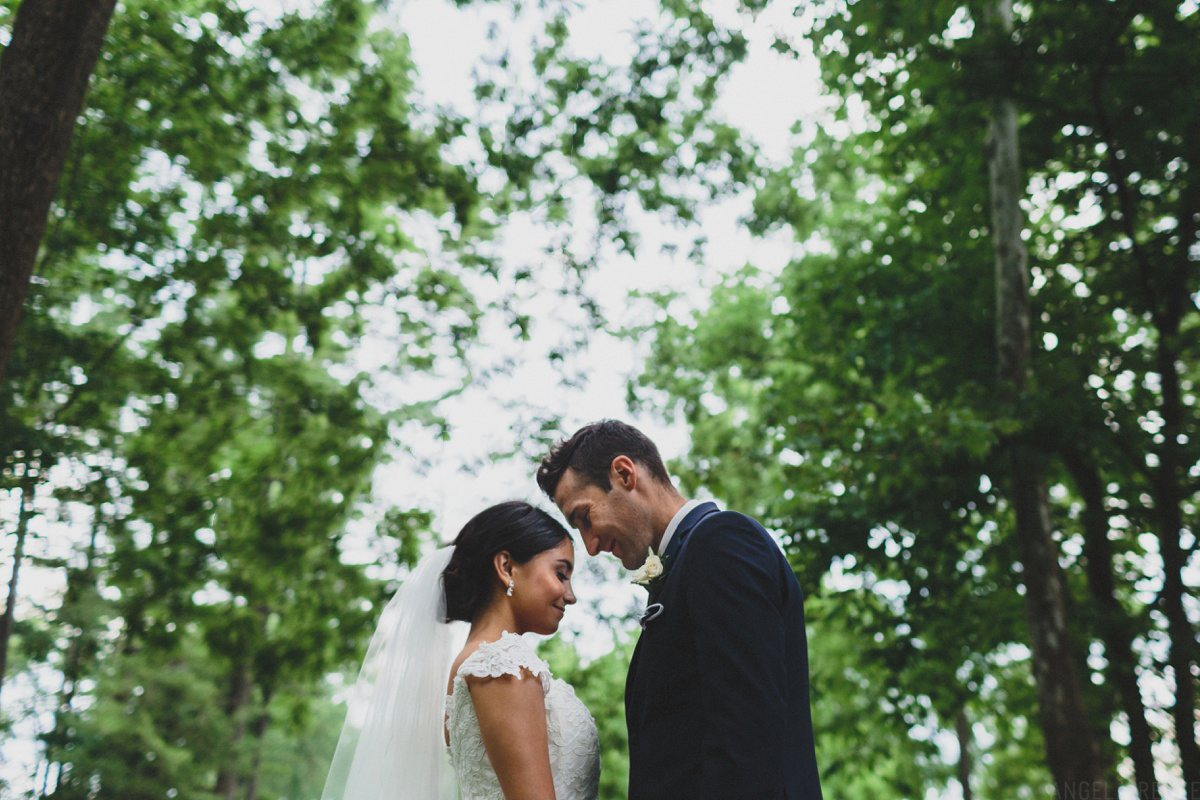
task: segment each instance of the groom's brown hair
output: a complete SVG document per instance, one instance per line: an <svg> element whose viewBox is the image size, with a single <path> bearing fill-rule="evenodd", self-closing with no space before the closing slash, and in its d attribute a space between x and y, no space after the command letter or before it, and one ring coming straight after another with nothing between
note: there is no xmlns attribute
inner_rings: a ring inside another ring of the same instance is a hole
<svg viewBox="0 0 1200 800"><path fill-rule="evenodd" d="M653 477L670 486L670 479L655 443L633 426L616 420L606 419L584 426L568 439L558 442L543 459L537 471L536 479L541 489L553 500L562 476L568 468L575 470L587 484L594 485L608 492L612 487L609 477L612 461L617 457L623 455L647 468Z"/></svg>

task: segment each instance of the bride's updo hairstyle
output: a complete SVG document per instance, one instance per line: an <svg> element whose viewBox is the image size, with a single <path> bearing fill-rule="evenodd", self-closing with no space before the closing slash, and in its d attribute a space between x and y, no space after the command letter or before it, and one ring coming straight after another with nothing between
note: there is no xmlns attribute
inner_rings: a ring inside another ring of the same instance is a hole
<svg viewBox="0 0 1200 800"><path fill-rule="evenodd" d="M448 621L471 621L489 599L496 577L493 564L494 555L506 550L516 564L524 564L540 553L552 549L570 536L565 527L543 510L522 501L509 501L484 509L465 524L455 540L453 555L443 574Z"/></svg>

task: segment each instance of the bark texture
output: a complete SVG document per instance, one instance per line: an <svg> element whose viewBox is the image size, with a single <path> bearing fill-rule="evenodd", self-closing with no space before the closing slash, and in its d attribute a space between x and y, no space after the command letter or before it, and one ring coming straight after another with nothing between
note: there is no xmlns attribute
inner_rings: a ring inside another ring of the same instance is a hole
<svg viewBox="0 0 1200 800"><path fill-rule="evenodd" d="M1009 453L1009 484L1025 590L1025 602L1037 695L1048 764L1060 797L1075 797L1086 791L1089 798L1116 798L1115 787L1107 779L1098 744L1085 706L1072 638L1067 623L1067 595L1052 527L1041 460L1034 450L1018 440ZM992 110L987 144L994 245L995 249L997 376L1001 395L1015 415L1025 393L1030 366L1029 280L1026 252L1021 236L1023 223L1019 202L1024 190L1019 164L1018 120L1015 104L1004 87L998 87ZM1009 47L1013 25L1012 0L995 0L988 20L1001 64Z"/></svg>
<svg viewBox="0 0 1200 800"><path fill-rule="evenodd" d="M973 795L971 787L971 774L973 769L972 748L973 739L970 721L964 709L960 709L956 717L956 734L959 746L959 756L956 768L956 774L961 790L963 800L973 800Z"/></svg>
<svg viewBox="0 0 1200 800"><path fill-rule="evenodd" d="M1194 261L1185 256L1166 260L1143 245L1140 233L1146 228L1134 179L1124 159L1117 157L1122 149L1118 122L1112 118L1107 101L1107 70L1097 70L1092 79L1092 97L1097 128L1108 147L1108 170L1121 224L1131 244L1131 254L1145 305L1157 334L1155 361L1161 384L1159 412L1163 420L1161 444L1154 448L1160 465L1148 469L1155 509L1155 526L1164 568L1164 585L1157 602L1166 620L1171 647L1167 659L1174 681L1174 702L1171 709L1184 784L1193 793L1200 784L1200 744L1197 740L1197 665L1200 661L1196 627L1189 618L1185 599L1191 591L1184 576L1191 554L1181 539L1189 524L1184 514L1184 503L1191 494L1189 472L1195 459L1187 456L1183 442L1187 435L1189 413L1183 399L1182 367L1185 315L1196 307L1190 277L1195 271ZM1179 214L1181 242L1196 241L1198 218L1194 199L1185 199ZM1133 465L1143 468L1145 455L1131 447Z"/></svg>
<svg viewBox="0 0 1200 800"><path fill-rule="evenodd" d="M1159 452L1160 467L1153 480L1155 500L1159 516L1157 535L1164 568L1164 584L1158 601L1166 618L1171 643L1167 660L1174 677L1174 701L1172 713L1183 778L1190 791L1200 791L1200 745L1196 738L1196 671L1197 632L1187 613L1184 599L1189 593L1185 575L1190 554L1183 546L1182 535L1188 526L1183 513L1185 494L1183 486L1190 464L1181 455L1179 443L1184 433L1184 414L1178 362L1170 343L1178 333L1178 322L1168 314L1163 314L1170 325L1157 352L1163 393L1160 409L1163 419L1164 445Z"/></svg>
<svg viewBox="0 0 1200 800"><path fill-rule="evenodd" d="M75 122L82 109L85 92L113 14L116 0L24 0L18 10L9 44L0 57L0 380L6 371L56 187L66 159Z"/></svg>
<svg viewBox="0 0 1200 800"><path fill-rule="evenodd" d="M1133 765L1139 800L1156 800L1159 796L1152 749L1153 735L1140 690L1136 652L1134 648L1135 624L1117 596L1112 543L1109 539L1110 516L1105 504L1104 478L1088 455L1075 449L1064 453L1064 461L1084 502L1082 518L1084 541L1083 547L1089 591L1099 619L1100 635L1104 644L1108 679L1116 690L1121 710L1125 713L1130 737L1128 752Z"/></svg>

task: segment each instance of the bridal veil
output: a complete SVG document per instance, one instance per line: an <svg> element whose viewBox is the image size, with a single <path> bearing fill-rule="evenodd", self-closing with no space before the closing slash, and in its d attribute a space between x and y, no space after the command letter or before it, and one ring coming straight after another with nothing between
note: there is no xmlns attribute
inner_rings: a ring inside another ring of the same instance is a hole
<svg viewBox="0 0 1200 800"><path fill-rule="evenodd" d="M347 714L321 800L454 800L458 796L444 741L444 715L449 670L467 629L463 623L446 623L446 605L441 576L455 548L448 545L424 557L385 607L369 645L362 669L348 701Z"/></svg>

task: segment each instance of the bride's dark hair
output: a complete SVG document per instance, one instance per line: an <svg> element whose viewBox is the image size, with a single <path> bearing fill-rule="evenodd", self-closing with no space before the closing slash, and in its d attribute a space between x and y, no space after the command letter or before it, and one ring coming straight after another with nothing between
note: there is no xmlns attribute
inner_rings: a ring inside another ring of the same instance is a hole
<svg viewBox="0 0 1200 800"><path fill-rule="evenodd" d="M470 621L488 600L495 576L492 559L496 553L506 550L517 564L524 564L538 554L557 546L570 535L565 527L546 512L523 501L509 501L492 506L480 512L464 525L454 542L454 551L443 575L448 621Z"/></svg>

